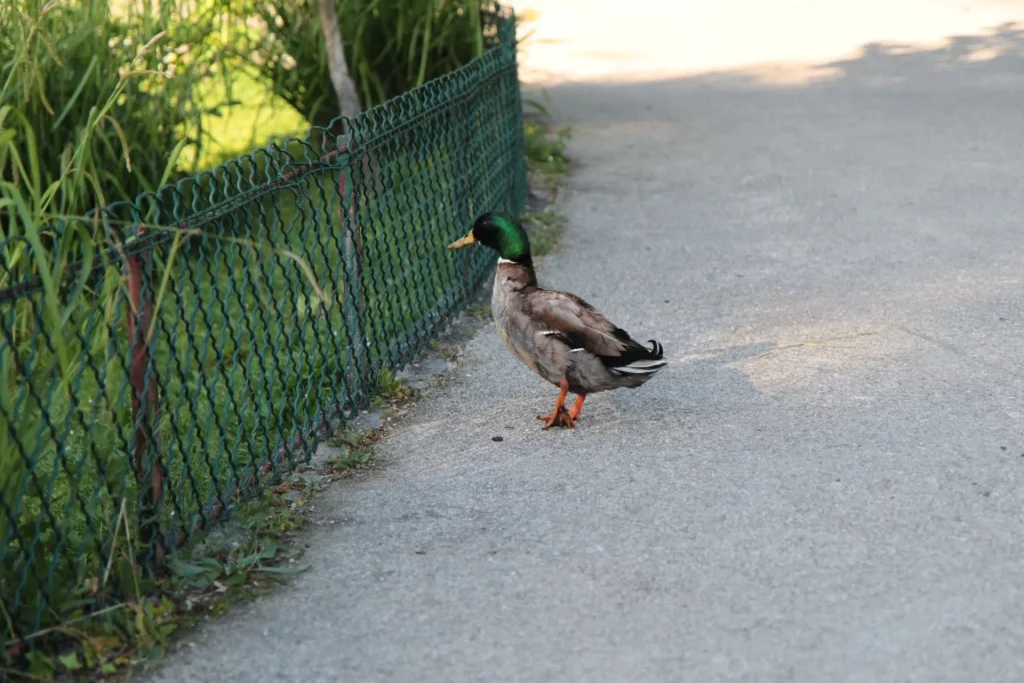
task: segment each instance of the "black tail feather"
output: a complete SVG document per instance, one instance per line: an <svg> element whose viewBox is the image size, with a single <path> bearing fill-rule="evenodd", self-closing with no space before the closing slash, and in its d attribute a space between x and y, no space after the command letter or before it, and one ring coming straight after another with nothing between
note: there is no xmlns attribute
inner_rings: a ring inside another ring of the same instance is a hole
<svg viewBox="0 0 1024 683"><path fill-rule="evenodd" d="M618 363L614 366L608 367L611 372L621 377L652 376L669 363L664 358L664 350L661 344L654 340L648 340L650 347L633 342L635 346L631 361L627 363Z"/></svg>
<svg viewBox="0 0 1024 683"><path fill-rule="evenodd" d="M627 351L618 356L608 357L603 356L599 357L605 366L611 368L625 366L641 360L661 360L663 356L663 346L655 340L649 340L650 347L645 346L634 340L621 328L616 328L613 334L627 343Z"/></svg>

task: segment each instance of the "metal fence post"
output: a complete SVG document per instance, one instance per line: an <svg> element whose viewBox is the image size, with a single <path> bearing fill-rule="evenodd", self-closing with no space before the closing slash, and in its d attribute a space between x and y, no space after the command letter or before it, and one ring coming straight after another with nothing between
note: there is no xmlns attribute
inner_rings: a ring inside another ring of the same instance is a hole
<svg viewBox="0 0 1024 683"><path fill-rule="evenodd" d="M134 444L133 462L136 480L143 491L138 512L140 541L152 548L158 565L162 563L166 553L156 517L156 507L162 495L165 476L161 462L155 452L153 433L159 398L156 377L146 378L153 367L153 354L148 334L153 315L153 293L145 278L151 269L152 256L148 253L127 255L126 264L128 290L127 315L131 354L129 374L131 397ZM145 235L145 229L140 227L137 234L140 241ZM150 465L149 480L146 480L147 466Z"/></svg>
<svg viewBox="0 0 1024 683"><path fill-rule="evenodd" d="M340 228L342 232L342 252L344 285L344 315L350 338L353 360L346 371L346 383L353 410L357 408L363 397L369 393L368 380L369 376L368 343L365 326L365 300L362 284L362 236L356 217L356 200L352 170L351 137L343 136L338 139L339 160L341 165L338 177L339 208Z"/></svg>

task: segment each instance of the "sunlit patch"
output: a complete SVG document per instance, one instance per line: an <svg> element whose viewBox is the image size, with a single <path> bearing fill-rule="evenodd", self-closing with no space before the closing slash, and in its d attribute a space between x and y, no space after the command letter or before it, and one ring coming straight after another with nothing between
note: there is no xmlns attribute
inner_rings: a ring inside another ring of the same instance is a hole
<svg viewBox="0 0 1024 683"><path fill-rule="evenodd" d="M1016 356L1007 347L987 356L983 348L973 347L963 335L940 337L928 332L944 325L944 316L955 310L961 316L983 304L982 309L987 311L990 302L1016 297L1021 281L1012 268L1003 273L991 268L958 270L933 279L923 280L901 292L889 295L888 308L920 312L912 324L867 310L856 312L846 309L832 318L826 317L794 327L773 322L793 318L787 311L792 305L805 310L806 303L791 299L779 300L775 306L765 304L763 312L749 321L757 336L714 340L715 350L703 356L696 349L678 362L717 361L721 366L739 370L760 395L776 396L818 386L841 387L854 378L875 373L881 382L895 381L891 368L902 366L911 355L936 354L952 362L963 363L986 372L1011 374L1010 364L1004 360ZM837 400L844 400L845 392L836 391Z"/></svg>
<svg viewBox="0 0 1024 683"><path fill-rule="evenodd" d="M905 0L894 5L890 0L866 0L856 3L760 3L741 0L717 3L687 3L674 0L649 0L632 4L627 13L609 0L509 0L517 10L538 9L528 30L531 34L521 46L520 75L529 83L549 85L570 82L619 83L722 76L737 79L726 84L741 87L797 87L849 75L846 68L899 70L900 66L884 60L898 59L912 68L919 67L918 56L940 71L940 63L963 65L990 61L1011 51L1019 52L1019 43L1012 35L1022 15L1019 8L991 3L964 12L962 8L932 0ZM858 74L860 84L892 84L879 74L868 77Z"/></svg>
<svg viewBox="0 0 1024 683"><path fill-rule="evenodd" d="M986 47L967 53L960 58L960 62L973 63L978 63L993 60L1005 54L1005 50L1000 47Z"/></svg>

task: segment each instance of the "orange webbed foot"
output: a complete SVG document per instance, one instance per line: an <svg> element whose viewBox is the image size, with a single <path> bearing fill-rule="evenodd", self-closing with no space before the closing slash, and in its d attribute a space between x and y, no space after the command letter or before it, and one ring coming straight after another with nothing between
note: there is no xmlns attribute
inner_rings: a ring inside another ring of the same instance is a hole
<svg viewBox="0 0 1024 683"><path fill-rule="evenodd" d="M538 419L547 421L542 429L546 430L556 426L560 426L573 429L575 422L569 411L563 406L558 411L548 414L542 414L537 416Z"/></svg>
<svg viewBox="0 0 1024 683"><path fill-rule="evenodd" d="M543 428L546 430L556 426L561 426L569 428L573 428L575 421L575 417L565 408L565 401L568 391L568 381L564 378L559 382L560 392L555 404L554 409L551 414L546 414L538 415L538 419L547 421Z"/></svg>

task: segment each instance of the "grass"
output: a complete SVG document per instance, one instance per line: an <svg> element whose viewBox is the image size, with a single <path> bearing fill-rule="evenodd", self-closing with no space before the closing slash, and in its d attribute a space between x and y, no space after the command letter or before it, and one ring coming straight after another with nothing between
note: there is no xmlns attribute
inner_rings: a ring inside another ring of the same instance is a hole
<svg viewBox="0 0 1024 683"><path fill-rule="evenodd" d="M369 376L381 376L385 392L397 391L381 371L413 355L467 289L442 245L449 236L433 220L406 227L405 239L395 239L383 207L411 203L422 175L410 174L363 207L366 260L360 305L345 293L345 249L326 226L336 225L337 198L325 191L326 173L272 200L232 212L218 231L235 235L234 241L196 236L187 258L175 258L167 271L169 286L158 304L152 344L161 409L155 423L154 442L168 481L157 515L168 545L207 528L235 502L304 460L315 443L308 431L320 408L347 399L351 407L362 401L357 392L372 392L348 373L353 334L350 318L359 317L364 333L372 340L363 363ZM64 555L72 543L85 543L83 561L66 567L74 575L28 587L50 593L66 589L71 600L81 584L96 573L105 553L101 539L109 536L119 500L126 499L134 518L143 493L131 476L132 415L126 390L129 342L122 298L110 311L88 307L72 323L79 329L104 331L95 342L68 344L67 354L81 359L72 391L60 391L61 376L54 365L15 379L17 393L28 398L16 406L13 419L26 427L24 443L34 449L34 472L43 480L37 492L21 500L21 538L44 537L45 555ZM169 247L155 252L156 264L171 262ZM284 451L281 447L302 434L306 443ZM27 577L27 567L6 567L4 572ZM21 544L14 541L5 557L17 557ZM21 357L31 359L30 339Z"/></svg>
<svg viewBox="0 0 1024 683"><path fill-rule="evenodd" d="M551 253L558 244L566 222L565 216L553 210L545 210L528 214L524 219L524 226L528 233L533 254L541 256Z"/></svg>
<svg viewBox="0 0 1024 683"><path fill-rule="evenodd" d="M77 680L90 680L97 675L111 675L130 666L135 661L162 658L172 634L195 623L202 616L220 614L230 606L267 591L274 583L304 570L301 551L294 547L295 534L303 528L315 486L297 480L247 501L221 533L168 560L168 573L158 579L148 579L132 567L132 541L126 533L123 537L125 553L118 558L119 570L131 572L136 586L131 595L93 615L84 614L59 626L63 646L56 652L37 650L26 653L27 666L19 670L0 668L0 678L8 674L12 680L54 680L58 675L83 677Z"/></svg>
<svg viewBox="0 0 1024 683"><path fill-rule="evenodd" d="M566 217L551 207L557 196L557 192L564 177L571 169L571 164L566 152L567 144L572 132L568 127L555 130L551 115L540 99L526 101L533 111L526 116L524 124L524 138L530 186L545 191L547 196L539 203L543 205L530 207L522 218L530 240L533 255L543 256L552 252L560 241L566 222Z"/></svg>
<svg viewBox="0 0 1024 683"><path fill-rule="evenodd" d="M350 72L363 108L367 109L454 70L482 54L485 48L485 32L493 36L495 27L480 12L489 9L490 3L478 0L337 0L337 12ZM263 29L249 32L254 44L246 46L246 56L252 55L251 64L275 85L276 91L315 124L324 127L339 113L322 44L322 30L317 18L317 7L313 0L270 0L253 4L252 15L262 20Z"/></svg>
<svg viewBox="0 0 1024 683"><path fill-rule="evenodd" d="M253 76L229 59L213 69L218 72L226 68L232 70L228 80L216 73L202 82L199 88L199 98L203 108L203 147L196 162L194 148L188 148L178 162L181 169L193 168L193 162L201 169L209 169L265 145L271 140L279 140L301 135L309 128L309 124L301 114L274 93L272 85L265 80ZM216 106L227 101L229 106Z"/></svg>
<svg viewBox="0 0 1024 683"><path fill-rule="evenodd" d="M154 563L157 538L170 550L182 543L182 552L264 486L300 465L316 444L312 432L320 409L347 400L349 413L374 390L388 399L403 391L384 371L412 357L469 295L487 265L480 258L455 260L443 247L454 235L449 227L466 221L428 211L431 196L450 196L456 189L447 148L415 145L412 152L399 153L397 140L379 156L388 184L359 198L353 208L363 236L362 291L345 292L349 255L337 230L339 206L333 170L319 172L263 200L242 205L196 235L180 233L154 252L152 291L158 307L152 328L150 382L157 382L160 407L153 420L155 449L145 455L158 458L167 482L154 513L162 536L140 539L144 530L132 524L133 552L126 565ZM23 298L12 312L22 323L14 358L16 370L3 373L21 443L30 450L35 483L12 498L18 522L1 530L5 606L18 605L19 632L32 635L36 645L63 642L65 633L44 629L91 614L111 596L164 594L154 585L135 591L134 569L99 581L123 519L136 520L144 508L145 491L132 476L132 413L128 383L130 348L126 318L127 300L120 295L76 308L67 322L64 353L75 360L67 372L38 353L40 340L32 337L31 311L43 305L38 297ZM280 175L283 152L276 161L228 166L202 192L244 185L253 174ZM203 564L222 583L248 573L253 553L266 561L265 548ZM361 363L364 378L350 376L354 317L371 342ZM482 204L494 201L507 190L497 183L476 195ZM373 454L357 449L346 466L366 464ZM114 263L104 276L118 283L120 272ZM301 435L306 440L287 450L281 447ZM7 655L19 656L20 645Z"/></svg>
<svg viewBox="0 0 1024 683"><path fill-rule="evenodd" d="M543 188L552 193L556 192L563 176L571 170L571 164L565 150L571 135L571 129L566 127L556 130L553 124L553 119L545 104L547 98L546 91L541 97L528 99L524 103L529 109L524 117L525 134L524 139L528 170L532 186Z"/></svg>
<svg viewBox="0 0 1024 683"><path fill-rule="evenodd" d="M24 454L10 440L0 443L2 463L28 463L5 483L20 486L3 494L15 517L0 515L0 603L9 633L12 619L37 649L5 637L0 667L16 662L31 675L116 669L132 658L160 656L170 634L201 596L252 590L252 576L282 576L268 568L292 566L283 538L302 520L298 508L310 492L287 478L313 449L319 409L347 401L347 413L372 397L393 402L406 394L388 370L413 357L472 293L489 266L484 254L455 259L444 247L482 207L500 205L512 194L507 170L492 162L487 148L461 151L430 132L443 124L436 111L423 133L407 128L375 149L382 184L365 176L351 215L363 234L360 288L345 291L353 276L350 251L339 229L336 170L319 171L263 199L246 202L196 233L170 232L174 239L153 252L152 290L157 301L147 382L156 383L161 408L152 418L154 450L166 476L160 504L152 511L169 551L181 541L166 574L154 577L142 569L158 558L138 522L146 494L133 475L133 439L126 293L117 259L86 286L60 326L63 364L35 332L53 334L33 317L47 306L40 294L1 306L0 331L17 335L0 355L4 418L15 425ZM318 152L291 140L248 161L232 161L184 192L179 210L186 214L271 178ZM266 121L259 87L248 90L250 110L210 125L220 143L203 151L209 161L253 141L243 122ZM481 141L507 140L499 99L486 99L465 115ZM531 175L551 172L561 150L529 141L544 128L526 129ZM336 472L369 465L375 456L370 444L357 444L331 464ZM236 529L230 546L217 546L225 529ZM352 343L359 330L372 341L367 348ZM284 451L279 447L301 435L306 441ZM356 353L363 354L360 373L351 374ZM281 131L294 124L283 118Z"/></svg>
<svg viewBox="0 0 1024 683"><path fill-rule="evenodd" d="M491 308L490 303L478 303L471 306L467 309L467 314L478 320L485 320L490 318L491 314Z"/></svg>

